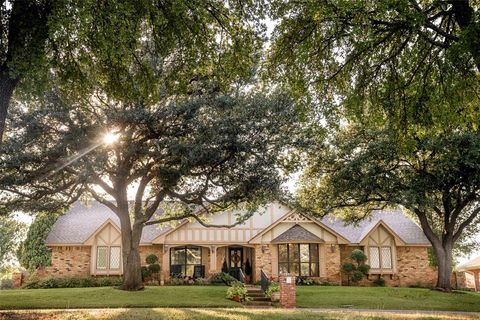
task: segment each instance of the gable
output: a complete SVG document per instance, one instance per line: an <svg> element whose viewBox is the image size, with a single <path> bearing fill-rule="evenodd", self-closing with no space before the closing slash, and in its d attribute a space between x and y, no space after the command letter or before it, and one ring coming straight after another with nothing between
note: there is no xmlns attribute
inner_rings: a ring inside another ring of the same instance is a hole
<svg viewBox="0 0 480 320"><path fill-rule="evenodd" d="M290 211L288 207L278 202L274 202L262 208L260 208L247 220L242 223L231 228L221 227L206 227L195 221L186 221L169 231L153 240L152 243L175 244L189 244L193 243L214 244L225 244L246 243L252 238ZM206 217L207 222L212 225L229 225L234 224L238 216L247 213L241 210L232 210L211 215Z"/></svg>
<svg viewBox="0 0 480 320"><path fill-rule="evenodd" d="M402 240L397 239L393 233L389 230L381 223L380 223L370 231L368 234L360 243L361 245L376 246L393 246Z"/></svg>
<svg viewBox="0 0 480 320"><path fill-rule="evenodd" d="M331 230L317 221L309 218L295 211L291 211L283 217L250 240L249 243L254 244L269 243L296 225L300 225L304 229L326 243L347 243L348 241L340 235Z"/></svg>
<svg viewBox="0 0 480 320"><path fill-rule="evenodd" d="M96 231L84 244L86 245L109 246L121 246L121 234L120 230L113 222L109 220Z"/></svg>

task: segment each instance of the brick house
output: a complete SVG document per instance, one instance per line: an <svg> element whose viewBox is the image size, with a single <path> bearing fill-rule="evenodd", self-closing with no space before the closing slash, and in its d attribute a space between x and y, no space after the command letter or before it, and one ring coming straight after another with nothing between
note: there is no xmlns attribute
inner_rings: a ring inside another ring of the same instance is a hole
<svg viewBox="0 0 480 320"><path fill-rule="evenodd" d="M343 221L330 217L318 219L307 217L279 203L273 203L257 212L245 222L232 228L207 228L196 222L183 221L175 226L146 226L141 237L141 253L142 263L148 254L153 253L159 257L162 278L167 280L171 275L208 276L221 270L225 261L233 275L243 270L248 260L252 267L252 282L259 281L261 269L271 278L277 279L280 273L287 272L303 277L315 278L328 283L341 284L346 282L341 272L341 264L348 260L352 249L361 248L366 253L371 269L366 285L381 275L390 286L428 285L433 286L437 273L429 264L427 249L431 246L420 228L400 210L376 211L371 218L356 225L346 225ZM52 265L41 271L45 276L60 277L114 275L122 275L121 250L121 237L118 217L105 206L97 202L87 205L77 202L69 211L58 219L46 240L46 245L52 250ZM210 224L230 224L234 222L236 212L228 211L210 217Z"/></svg>

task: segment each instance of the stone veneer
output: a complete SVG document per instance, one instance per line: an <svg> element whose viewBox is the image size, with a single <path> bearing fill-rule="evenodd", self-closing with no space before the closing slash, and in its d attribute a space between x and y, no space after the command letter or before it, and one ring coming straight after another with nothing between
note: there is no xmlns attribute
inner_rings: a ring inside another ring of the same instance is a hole
<svg viewBox="0 0 480 320"><path fill-rule="evenodd" d="M383 275L386 286L401 286L403 287L415 285L429 287L434 286L437 278L437 273L436 268L430 266L428 256L427 247L419 247L407 246L403 247L398 246L396 249L396 263L397 269L395 273ZM351 262L350 255L354 249L363 249L362 247L354 246L342 246L341 251L341 261L340 265L347 261ZM368 278L361 281L360 285L371 285L378 276L373 274L368 276ZM347 278L342 274L342 284L347 284Z"/></svg>
<svg viewBox="0 0 480 320"><path fill-rule="evenodd" d="M255 261L254 266L255 270L255 274L254 278L260 281L261 277L261 269L270 277L272 277L272 262L271 245L261 244L263 245L255 245Z"/></svg>
<svg viewBox="0 0 480 320"><path fill-rule="evenodd" d="M51 247L52 257L52 266L46 267L38 271L38 275L40 278L47 277L85 277L90 275L90 266L91 246L55 246Z"/></svg>
<svg viewBox="0 0 480 320"><path fill-rule="evenodd" d="M342 279L341 272L341 250L339 245L327 245L325 249L325 267L326 273L325 278L321 273L321 280L333 284L341 284ZM322 262L319 263L322 264Z"/></svg>

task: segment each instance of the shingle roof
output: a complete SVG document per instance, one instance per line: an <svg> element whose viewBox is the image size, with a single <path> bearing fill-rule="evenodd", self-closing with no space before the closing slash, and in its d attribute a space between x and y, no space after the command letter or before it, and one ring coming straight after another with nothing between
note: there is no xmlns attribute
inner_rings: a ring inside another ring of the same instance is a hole
<svg viewBox="0 0 480 320"><path fill-rule="evenodd" d="M475 270L480 269L480 256L478 256L467 262L459 266L458 267L458 271L464 271Z"/></svg>
<svg viewBox="0 0 480 320"><path fill-rule="evenodd" d="M324 242L324 241L309 231L303 228L302 226L298 225L294 225L294 226L288 229L288 230L281 234L271 241L273 243L279 243L293 241L317 242Z"/></svg>
<svg viewBox="0 0 480 320"><path fill-rule="evenodd" d="M420 227L410 218L403 213L399 208L395 210L390 210L374 211L370 217L356 224L347 224L341 219L328 216L318 220L322 223L344 237L352 243L359 243L377 224L380 220L392 230L396 233L397 236L407 244L430 244Z"/></svg>
<svg viewBox="0 0 480 320"><path fill-rule="evenodd" d="M103 224L109 219L120 228L120 223L119 219L114 212L104 205L96 201L93 201L87 205L77 201L69 210L56 221L46 240L46 244L82 244ZM157 237L170 229L170 227L165 227L161 228L157 225L144 226L140 243L144 244L150 242Z"/></svg>

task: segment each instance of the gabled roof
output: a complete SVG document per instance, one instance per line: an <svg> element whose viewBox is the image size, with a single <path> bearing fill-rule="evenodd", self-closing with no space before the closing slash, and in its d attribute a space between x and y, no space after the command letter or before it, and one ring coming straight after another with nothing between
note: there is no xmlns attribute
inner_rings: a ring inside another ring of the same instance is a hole
<svg viewBox="0 0 480 320"><path fill-rule="evenodd" d="M281 234L271 241L273 243L277 243L298 242L326 242L301 226L297 224L293 226L283 233Z"/></svg>
<svg viewBox="0 0 480 320"><path fill-rule="evenodd" d="M77 201L69 210L56 221L45 242L48 245L71 244L82 244L90 238L107 220L111 220L119 229L120 225L119 217L106 206L96 201L93 201L87 205ZM154 239L166 231L171 227L165 227L161 228L157 225L144 226L140 243L143 244L149 244Z"/></svg>
<svg viewBox="0 0 480 320"><path fill-rule="evenodd" d="M409 217L404 214L402 210L398 209L394 210L390 210L374 211L370 217L356 224L347 224L342 220L338 218L327 216L320 219L320 221L348 239L352 243L360 243L377 225L380 221L406 244L426 245L430 245L430 243L419 226Z"/></svg>

